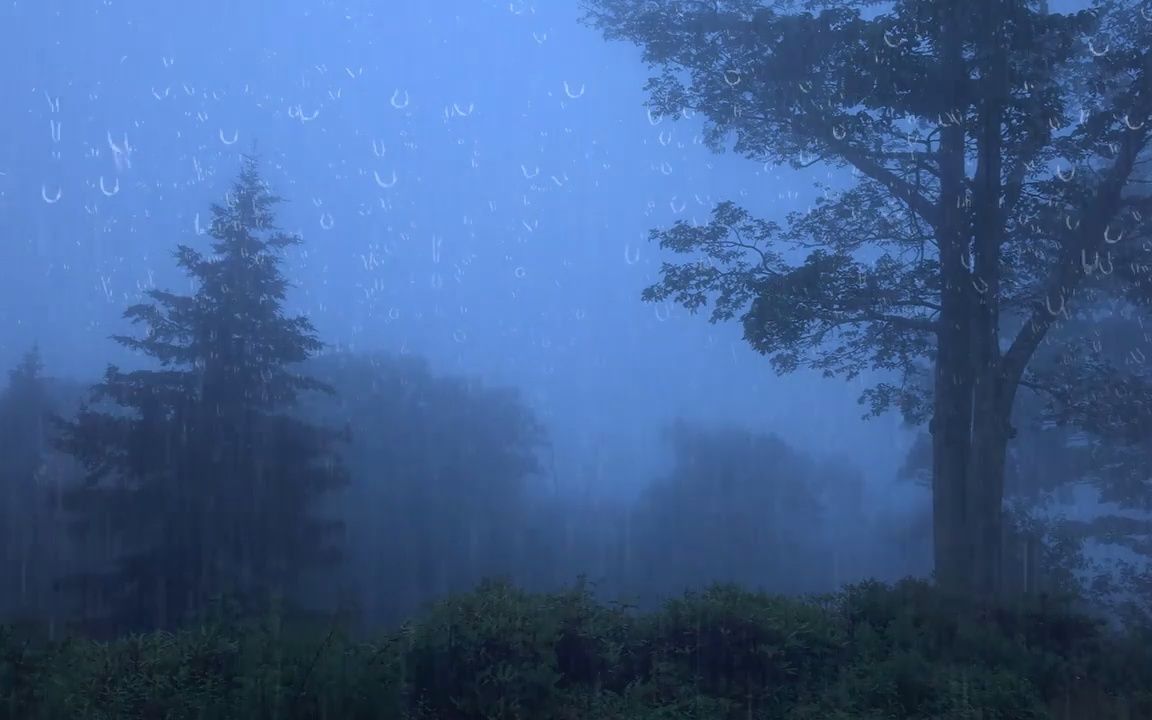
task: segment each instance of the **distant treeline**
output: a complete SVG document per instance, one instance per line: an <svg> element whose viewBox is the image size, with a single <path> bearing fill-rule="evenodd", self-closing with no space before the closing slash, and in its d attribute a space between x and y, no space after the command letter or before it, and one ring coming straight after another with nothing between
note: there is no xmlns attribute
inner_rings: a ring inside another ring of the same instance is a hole
<svg viewBox="0 0 1152 720"><path fill-rule="evenodd" d="M427 602L499 575L536 589L556 587L586 573L606 592L650 603L688 587L725 579L787 593L829 589L845 579L885 570L872 526L860 507L861 477L851 468L807 458L770 435L677 422L666 430L674 464L633 504L559 491L542 464L550 438L518 393L465 378L437 377L418 359L328 352L308 320L281 311L289 285L280 273L281 250L300 241L275 228L275 197L260 178L257 159L246 156L239 178L213 214L208 251L177 245L174 259L193 281L192 295L153 290L123 314L137 332L112 338L146 360L134 370L111 366L92 387L47 378L35 349L14 369L0 403L0 510L4 531L0 609L6 618L44 624L52 635L67 627L100 634L180 626L226 596L260 613L275 601L355 615L364 624L392 623Z"/></svg>
<svg viewBox="0 0 1152 720"><path fill-rule="evenodd" d="M428 602L497 576L543 591L587 575L604 596L628 598L647 608L688 588L723 580L780 593L827 592L850 580L930 572L932 530L928 518L885 516L865 507L862 474L847 464L808 457L770 434L677 421L664 428L672 466L630 503L577 492L548 475L548 432L517 392L466 378L436 376L420 359L328 351L309 321L281 311L289 285L280 272L281 250L300 241L277 230L273 210L278 200L260 178L256 159L249 157L223 205L214 205L210 252L177 245L175 260L194 282L191 296L154 289L124 314L137 333L112 338L146 359L138 369L110 368L92 387L47 377L35 349L13 370L0 400L0 617L45 628L54 637L69 628L102 635L183 626L226 597L256 615L279 603L351 616L364 625L394 624ZM1084 457L1064 430L1029 422L1008 462L1006 495L1018 501L1002 538L1006 585L1015 591L1078 592L1085 571L1079 535L1036 518L1046 491L1077 479ZM1035 478L1037 457L1059 458L1060 470ZM926 458L914 451L906 474L914 479ZM1018 417L1037 418L1040 411L1023 404ZM1129 591L1148 577L1129 573Z"/></svg>

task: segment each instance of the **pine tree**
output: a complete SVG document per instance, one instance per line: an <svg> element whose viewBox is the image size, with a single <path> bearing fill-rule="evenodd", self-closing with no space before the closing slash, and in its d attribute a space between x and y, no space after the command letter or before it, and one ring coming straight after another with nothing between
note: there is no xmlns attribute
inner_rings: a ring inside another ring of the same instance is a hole
<svg viewBox="0 0 1152 720"><path fill-rule="evenodd" d="M244 156L242 171L223 205L212 205L211 256L181 244L175 252L178 264L193 280L197 291L188 296L152 289L147 302L127 308L125 317L146 330L141 336L114 336L115 341L157 361L160 367L127 372L111 365L91 398L113 407L82 410L76 420L65 424L62 445L87 469L87 481L73 500L81 520L78 531L91 533L103 526L103 554L112 564L75 579L89 608L96 601L116 628L178 625L220 594L258 603L291 591L303 568L331 559L337 525L318 518L314 501L347 479L335 453L338 434L300 421L291 411L301 391L332 391L325 385L293 370L322 347L308 318L285 316L283 305L289 285L280 269L283 251L300 240L277 229L273 210L281 200L263 184L255 156Z"/></svg>

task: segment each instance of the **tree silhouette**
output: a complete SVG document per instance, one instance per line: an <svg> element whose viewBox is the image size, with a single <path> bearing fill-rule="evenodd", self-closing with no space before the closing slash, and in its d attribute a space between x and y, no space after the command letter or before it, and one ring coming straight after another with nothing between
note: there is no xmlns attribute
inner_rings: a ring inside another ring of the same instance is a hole
<svg viewBox="0 0 1152 720"><path fill-rule="evenodd" d="M707 223L681 222L651 234L664 248L695 257L662 267L662 279L643 294L650 301L674 300L693 310L711 305L712 321L740 318L748 342L783 373L805 366L843 377L877 369L897 378L874 385L861 399L876 413L896 407L931 431L936 579L949 590L995 594L1001 587L1000 554L1005 461L1012 436L1011 411L1020 389L1048 387L1031 360L1051 329L1064 320L1094 310L1105 296L1146 305L1150 273L1144 249L1152 197L1142 192L1152 109L1152 58L1144 35L1149 22L1135 0L1100 1L1090 13L1054 14L1036 0L899 0L880 9L868 0L681 2L670 0L585 0L589 21L609 38L635 42L657 74L648 83L650 107L661 118L698 112L714 149L729 145L747 158L802 168L818 162L854 168L858 180L844 191L827 190L808 212L792 213L782 227L728 201L717 205Z"/></svg>
<svg viewBox="0 0 1152 720"><path fill-rule="evenodd" d="M648 602L688 586L702 587L717 581L734 582L779 592L802 592L825 588L829 577L824 561L833 557L819 536L824 518L820 497L822 469L776 437L732 428L711 429L680 421L670 426L665 434L673 452L673 464L668 474L648 487L638 503L634 520L634 566L628 569Z"/></svg>
<svg viewBox="0 0 1152 720"><path fill-rule="evenodd" d="M356 438L346 446L351 484L336 504L346 521L350 550L345 570L361 601L365 621L378 624L397 621L427 602L450 592L468 589L485 576L510 575L527 564L521 541L529 514L527 500L540 473L539 453L545 440L544 429L516 391L486 385L469 378L437 377L423 361L408 357L329 354L312 361L308 368L340 391L336 398L317 396L307 411L323 421L348 420L356 429Z"/></svg>
<svg viewBox="0 0 1152 720"><path fill-rule="evenodd" d="M49 407L43 375L43 366L38 348L33 347L9 374L9 383L0 396L0 571L4 580L0 583L0 616L16 613L27 615L44 600L39 591L43 589L44 495L39 492L38 483L46 443L45 422Z"/></svg>
<svg viewBox="0 0 1152 720"><path fill-rule="evenodd" d="M285 316L282 307L289 285L281 272L282 252L300 240L277 230L273 211L280 198L270 193L259 175L257 158L248 155L224 205L213 204L210 256L182 244L176 249L177 264L196 282L192 296L151 289L148 302L130 306L124 316L146 330L139 337L115 336L115 341L154 360L159 367L129 371L110 366L91 398L106 407L84 407L73 421L62 422L61 447L83 463L86 481L69 499L77 517L76 530L102 542L104 566L70 579L83 591L82 600L115 627L168 627L183 621L223 593L257 604L291 591L305 568L331 559L336 526L315 514L314 499L346 480L334 450L337 433L308 424L289 412L301 392L330 389L293 369L322 347L308 318Z"/></svg>

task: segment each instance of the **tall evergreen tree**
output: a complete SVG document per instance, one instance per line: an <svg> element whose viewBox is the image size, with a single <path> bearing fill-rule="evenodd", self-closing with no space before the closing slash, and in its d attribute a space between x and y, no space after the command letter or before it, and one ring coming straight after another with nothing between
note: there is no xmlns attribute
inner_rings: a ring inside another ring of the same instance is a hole
<svg viewBox="0 0 1152 720"><path fill-rule="evenodd" d="M181 244L175 252L178 264L193 279L196 291L188 296L152 289L147 302L127 308L125 317L146 330L140 337L114 336L115 341L157 361L159 367L126 372L111 365L91 398L112 407L84 408L74 421L64 423L61 444L88 470L85 485L73 498L80 533L103 529L105 565L77 579L86 606L96 603L114 627L175 626L221 593L258 603L291 590L304 568L331 558L338 525L319 518L314 500L346 480L335 450L337 433L308 424L289 412L301 391L332 391L328 386L293 370L322 347L308 318L286 316L282 307L289 285L281 272L282 252L300 240L277 229L273 210L280 201L260 178L257 158L245 155L241 172L224 205L212 205L211 256Z"/></svg>

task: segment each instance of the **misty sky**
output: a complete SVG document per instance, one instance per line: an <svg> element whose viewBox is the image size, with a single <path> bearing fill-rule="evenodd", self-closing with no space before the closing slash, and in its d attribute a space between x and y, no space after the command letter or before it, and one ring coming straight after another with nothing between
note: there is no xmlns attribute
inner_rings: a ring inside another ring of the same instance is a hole
<svg viewBox="0 0 1152 720"><path fill-rule="evenodd" d="M178 241L204 248L209 203L219 201L254 140L265 158L267 178L286 200L281 223L306 241L291 257L289 274L298 286L291 305L310 314L325 341L363 351L410 352L428 357L437 369L521 387L550 428L565 481L580 482L601 449L602 482L633 486L648 479L657 429L676 415L773 431L803 449L847 454L878 484L890 480L910 438L895 416L864 423L856 399L863 386L801 374L781 379L742 342L738 324L715 326L678 308L640 303L640 290L655 280L662 254L646 240L648 229L685 218L705 219L713 202L733 198L772 220L810 203L816 179L842 185L847 177L760 166L734 155L715 156L700 143L698 122L651 119L643 106L646 71L635 47L608 43L579 23L575 0L319 1L8 0L0 9L0 90L6 104L0 121L0 359L7 367L36 340L41 343L50 374L94 379L108 361L132 364L106 336L128 330L119 313L148 286L187 290L170 254Z"/></svg>

